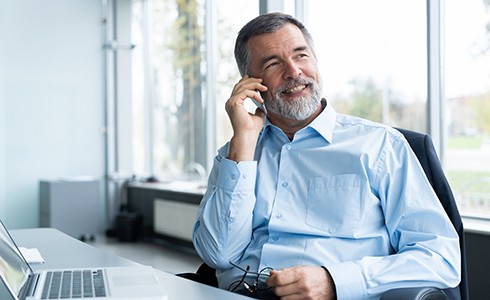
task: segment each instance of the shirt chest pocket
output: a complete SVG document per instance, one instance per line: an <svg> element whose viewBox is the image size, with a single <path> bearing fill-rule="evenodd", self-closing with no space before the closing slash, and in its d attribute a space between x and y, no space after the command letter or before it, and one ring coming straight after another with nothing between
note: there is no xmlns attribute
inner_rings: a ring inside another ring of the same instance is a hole
<svg viewBox="0 0 490 300"><path fill-rule="evenodd" d="M344 175L316 178L310 180L307 201L306 224L320 230L336 236L350 236L354 234L353 230L360 225L363 209L363 182L358 174L346 174Z"/></svg>

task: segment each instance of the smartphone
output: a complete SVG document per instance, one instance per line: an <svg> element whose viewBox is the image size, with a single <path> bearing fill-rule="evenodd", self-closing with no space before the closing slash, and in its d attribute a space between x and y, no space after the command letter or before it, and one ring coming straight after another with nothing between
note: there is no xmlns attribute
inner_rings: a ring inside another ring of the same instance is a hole
<svg viewBox="0 0 490 300"><path fill-rule="evenodd" d="M267 115L267 110L264 104L265 103L261 103L254 99L255 98L250 98L255 105L263 112ZM259 92L258 90L257 92Z"/></svg>
<svg viewBox="0 0 490 300"><path fill-rule="evenodd" d="M267 110L264 104L262 103L260 103L256 100L252 98L250 98L255 105L263 112L267 115Z"/></svg>
<svg viewBox="0 0 490 300"><path fill-rule="evenodd" d="M259 102L253 98L249 98L259 109L267 115L267 110L264 104ZM260 91L258 90L256 90L254 91L260 94ZM247 75L248 77L252 77L253 76Z"/></svg>

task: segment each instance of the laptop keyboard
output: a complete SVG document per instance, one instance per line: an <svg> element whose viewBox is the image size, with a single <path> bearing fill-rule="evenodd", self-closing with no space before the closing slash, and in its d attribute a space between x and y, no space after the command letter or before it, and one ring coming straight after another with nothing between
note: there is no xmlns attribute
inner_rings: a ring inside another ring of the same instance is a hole
<svg viewBox="0 0 490 300"><path fill-rule="evenodd" d="M79 298L102 297L106 297L106 292L102 270L78 270L74 271L59 271L47 272L47 275L42 294L42 299L66 299Z"/></svg>

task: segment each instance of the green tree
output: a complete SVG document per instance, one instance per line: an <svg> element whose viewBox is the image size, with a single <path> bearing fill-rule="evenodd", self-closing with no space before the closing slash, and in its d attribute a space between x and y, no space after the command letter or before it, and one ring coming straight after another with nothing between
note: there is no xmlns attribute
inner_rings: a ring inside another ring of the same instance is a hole
<svg viewBox="0 0 490 300"><path fill-rule="evenodd" d="M476 97L472 99L471 104L472 108L475 112L476 120L476 125L480 131L486 134L490 134L490 91L488 91L484 94ZM482 54L488 53L490 50L490 18L486 24L485 42L486 42L481 51ZM488 13L490 9L490 0L483 0L483 3Z"/></svg>
<svg viewBox="0 0 490 300"><path fill-rule="evenodd" d="M173 73L173 77L177 79L182 89L181 102L177 101L177 127L168 127L169 135L176 136L176 142L171 147L173 153L171 157L178 158L178 162L185 170L190 164L197 163L206 167L206 153L205 149L206 141L206 129L205 101L203 100L202 85L204 78L201 67L203 59L204 28L201 8L197 0L170 0L171 4L177 9L177 16L171 30L166 32L169 36L167 47L171 52ZM171 132L178 132L177 136Z"/></svg>
<svg viewBox="0 0 490 300"><path fill-rule="evenodd" d="M490 50L490 20L488 20L486 24L486 43L485 48L483 51L484 54ZM484 5L487 11L487 13L490 9L490 0L483 0Z"/></svg>
<svg viewBox="0 0 490 300"><path fill-rule="evenodd" d="M350 83L354 89L351 95L352 103L352 107L348 113L357 116L379 122L383 121L382 100L383 92L376 84L372 78L369 78L365 80L357 79L351 80Z"/></svg>
<svg viewBox="0 0 490 300"><path fill-rule="evenodd" d="M490 135L490 91L485 94L475 99L475 103L474 107L476 111L475 115L476 117L476 123L478 127L478 129L488 135Z"/></svg>

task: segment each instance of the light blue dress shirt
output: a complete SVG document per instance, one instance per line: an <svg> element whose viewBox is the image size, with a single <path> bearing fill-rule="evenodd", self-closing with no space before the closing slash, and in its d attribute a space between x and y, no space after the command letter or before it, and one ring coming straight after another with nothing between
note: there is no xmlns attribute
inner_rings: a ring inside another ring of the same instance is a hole
<svg viewBox="0 0 490 300"><path fill-rule="evenodd" d="M230 261L254 271L267 267L277 269L303 265L326 266L335 282L338 299L355 299L376 298L386 290L407 286L433 286L443 288L456 286L460 279L460 252L458 236L425 176L417 159L406 140L398 131L383 125L351 116L336 114L330 103L311 124L297 132L292 141L278 128L266 120L257 144L254 161L233 162L227 159L229 143L220 149L209 178L208 189L200 205L193 235L194 246L205 262L216 269L220 287L226 289L244 273L230 265Z"/></svg>

